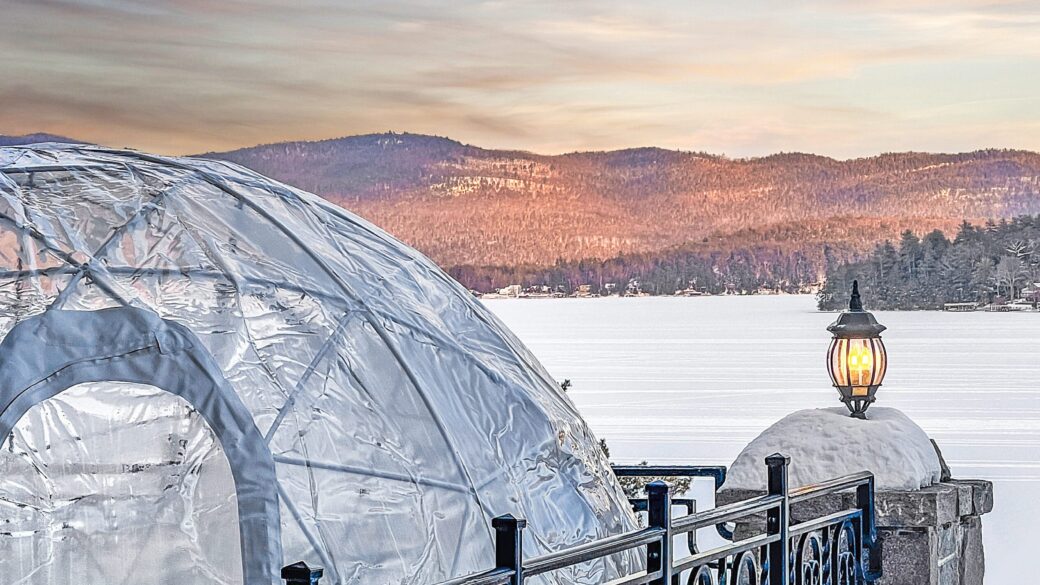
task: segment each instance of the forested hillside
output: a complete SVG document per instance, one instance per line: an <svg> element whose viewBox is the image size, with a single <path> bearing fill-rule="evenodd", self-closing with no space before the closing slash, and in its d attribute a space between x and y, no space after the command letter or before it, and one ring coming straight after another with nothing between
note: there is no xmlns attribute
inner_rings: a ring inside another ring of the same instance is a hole
<svg viewBox="0 0 1040 585"><path fill-rule="evenodd" d="M364 216L424 252L475 289L506 285L508 280L538 278L548 270L564 267L572 280L601 276L583 267L638 264L645 277L659 262L699 265L695 271L670 270L667 280L681 286L686 275L708 271L725 289L742 290L752 283L787 288L822 278L827 248L839 262L870 251L878 241L896 238L907 229L922 235L934 229L953 230L965 219L975 222L1040 212L1040 155L1031 152L991 150L959 154L900 153L843 161L808 154L782 154L756 159L731 159L713 155L651 148L545 156L522 152L486 150L444 138L406 134L378 134L315 142L283 143L205 155L234 161L303 189L313 191Z"/></svg>
<svg viewBox="0 0 1040 585"><path fill-rule="evenodd" d="M949 302L971 302L986 303L998 300L1008 301L1020 298L1023 291L1040 281L1040 216L1022 216L1009 221L991 222L979 227L965 221L957 230L952 240L939 230L933 231L921 238L910 232L903 233L897 243L886 241L878 245L871 254L857 262L835 263L828 267L825 286L818 296L820 309L841 309L846 305L852 279L859 279L864 299L869 299L870 309L937 309Z"/></svg>
<svg viewBox="0 0 1040 585"><path fill-rule="evenodd" d="M438 137L407 134L374 134L313 143L288 143L207 155L232 160L270 176L321 195L354 210L446 265L550 265L558 259L605 258L623 253L646 252L697 243L728 249L736 239L775 244L797 237L800 245L816 249L826 242L862 248L909 228L920 231L955 227L962 219L977 220L1040 212L1040 154L1016 151L984 151L961 154L892 154L844 161L804 154L780 154L762 158L740 159L651 148L554 156L480 149Z"/></svg>

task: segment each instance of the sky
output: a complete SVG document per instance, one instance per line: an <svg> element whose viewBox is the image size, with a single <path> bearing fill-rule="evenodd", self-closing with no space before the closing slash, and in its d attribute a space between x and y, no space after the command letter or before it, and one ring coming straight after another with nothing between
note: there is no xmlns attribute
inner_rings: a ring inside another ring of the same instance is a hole
<svg viewBox="0 0 1040 585"><path fill-rule="evenodd" d="M654 146L746 157L794 150L846 158L896 151L956 152L991 147L1040 150L1040 2L981 0L838 0L753 2L704 0L353 1L349 0L0 0L0 134L49 132L95 142L168 154L198 153L287 140L312 140L375 132L404 131L446 136L474 145L547 153Z"/></svg>

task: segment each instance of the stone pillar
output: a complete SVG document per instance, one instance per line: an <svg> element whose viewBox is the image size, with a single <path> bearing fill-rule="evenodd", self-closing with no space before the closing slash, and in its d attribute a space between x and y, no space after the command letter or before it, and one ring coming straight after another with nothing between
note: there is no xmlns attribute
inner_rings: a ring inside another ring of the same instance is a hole
<svg viewBox="0 0 1040 585"><path fill-rule="evenodd" d="M883 576L878 585L982 585L985 568L981 516L991 511L993 506L992 483L982 480L960 480L952 479L915 491L876 491L876 504L878 535L882 542ZM803 502L791 507L792 524L830 513L855 507L855 493L849 492ZM725 488L717 493L717 505L722 505L760 495L765 492L751 490ZM737 525L734 534L737 540L764 532L764 516Z"/></svg>

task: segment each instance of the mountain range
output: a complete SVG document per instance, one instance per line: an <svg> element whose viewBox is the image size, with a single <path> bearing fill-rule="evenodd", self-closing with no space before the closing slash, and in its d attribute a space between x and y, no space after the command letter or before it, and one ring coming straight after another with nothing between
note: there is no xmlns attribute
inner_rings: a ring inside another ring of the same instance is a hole
<svg viewBox="0 0 1040 585"><path fill-rule="evenodd" d="M1040 153L1012 150L983 150L957 154L893 153L845 161L804 153L784 153L758 158L730 158L712 154L648 148L549 155L479 148L442 137L411 134L383 133L311 142L286 142L200 155L239 163L268 176L322 196L366 218L422 251L458 276L460 267L492 269L541 268L567 263L590 262L634 255L643 259L686 253L702 254L721 264L740 251L782 259L796 256L818 276L824 272L825 252L848 259L908 229L920 234L936 229L951 230L965 220L980 222L1040 212Z"/></svg>
<svg viewBox="0 0 1040 585"><path fill-rule="evenodd" d="M726 252L751 246L772 248L787 253L799 250L818 260L825 244L845 253L861 252L908 229L922 234L936 228L950 230L965 220L978 222L1040 212L1040 154L1025 151L987 150L956 154L896 153L846 161L808 154L786 153L759 158L733 159L711 154L650 148L544 156L525 152L482 149L440 137L406 134L377 134L314 142L290 142L204 155L236 162L288 183L319 194L362 215L428 254L444 266L548 266L558 262L690 248L708 252Z"/></svg>
<svg viewBox="0 0 1040 585"><path fill-rule="evenodd" d="M0 146L12 146L23 145L47 142L68 143L78 143L83 142L77 140L57 135L45 133L34 133L30 134L14 136L10 135L0 135Z"/></svg>

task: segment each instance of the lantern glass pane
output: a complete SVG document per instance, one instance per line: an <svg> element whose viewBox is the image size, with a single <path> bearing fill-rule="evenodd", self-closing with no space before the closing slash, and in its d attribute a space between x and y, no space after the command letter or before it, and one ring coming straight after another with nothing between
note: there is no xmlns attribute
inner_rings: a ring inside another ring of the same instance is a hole
<svg viewBox="0 0 1040 585"><path fill-rule="evenodd" d="M870 339L850 339L847 344L846 359L846 366L850 383L853 387L866 387L872 384L875 363L872 343Z"/></svg>
<svg viewBox="0 0 1040 585"><path fill-rule="evenodd" d="M846 370L844 364L846 351L845 347L847 340L835 338L832 341L829 351L829 358L828 369L834 386L848 386L848 381L846 375Z"/></svg>
<svg viewBox="0 0 1040 585"><path fill-rule="evenodd" d="M887 368L887 358L884 346L879 338L865 339L853 339L840 338L833 339L828 354L828 368L834 386L849 388L854 396L866 396L869 392L869 387L880 385Z"/></svg>
<svg viewBox="0 0 1040 585"><path fill-rule="evenodd" d="M875 369L873 379L873 386L881 385L887 371L887 353L884 344L880 338L871 340L874 346L875 364Z"/></svg>

